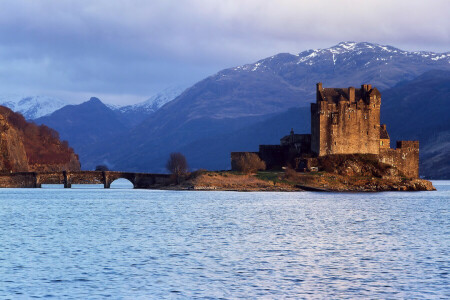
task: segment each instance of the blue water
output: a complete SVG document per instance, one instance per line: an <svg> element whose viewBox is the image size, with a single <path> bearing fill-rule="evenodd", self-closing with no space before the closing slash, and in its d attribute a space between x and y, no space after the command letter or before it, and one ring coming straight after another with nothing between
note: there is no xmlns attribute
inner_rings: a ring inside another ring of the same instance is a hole
<svg viewBox="0 0 450 300"><path fill-rule="evenodd" d="M262 193L153 191L149 190L76 188L72 189L0 189L0 299L54 298L61 299L134 299L189 298L215 299L260 298L268 299L295 298L333 299L356 298L408 298L423 299L450 298L449 281L449 222L450 182L435 182L438 192L401 192L354 194L314 193Z"/></svg>

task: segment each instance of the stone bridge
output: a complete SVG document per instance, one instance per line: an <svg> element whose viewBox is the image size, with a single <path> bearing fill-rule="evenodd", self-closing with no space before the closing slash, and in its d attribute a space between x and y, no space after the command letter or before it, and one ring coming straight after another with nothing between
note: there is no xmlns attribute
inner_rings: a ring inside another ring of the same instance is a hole
<svg viewBox="0 0 450 300"><path fill-rule="evenodd" d="M170 184L170 175L164 174L137 173L127 172L105 171L62 171L60 172L30 172L8 173L0 174L0 187L25 188L40 188L42 184L63 184L65 188L70 188L74 184L103 184L105 188L110 188L111 183L119 178L123 178L128 180L132 183L134 188L157 188Z"/></svg>

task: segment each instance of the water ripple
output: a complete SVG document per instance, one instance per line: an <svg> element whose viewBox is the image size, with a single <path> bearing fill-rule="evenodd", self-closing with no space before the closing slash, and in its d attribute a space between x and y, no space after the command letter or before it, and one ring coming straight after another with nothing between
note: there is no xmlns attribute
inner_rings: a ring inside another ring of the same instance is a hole
<svg viewBox="0 0 450 300"><path fill-rule="evenodd" d="M81 189L63 190L6 189L0 192L0 298L112 299L193 299L219 299L256 298L285 299L312 298L412 298L417 299L450 298L449 283L449 212L450 184L441 181L436 192L355 194L305 193L176 192L170 191Z"/></svg>

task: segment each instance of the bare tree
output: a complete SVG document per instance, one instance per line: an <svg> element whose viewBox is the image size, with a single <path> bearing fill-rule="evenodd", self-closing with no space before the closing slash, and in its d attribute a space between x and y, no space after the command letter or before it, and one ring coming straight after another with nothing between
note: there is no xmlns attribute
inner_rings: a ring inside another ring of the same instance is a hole
<svg viewBox="0 0 450 300"><path fill-rule="evenodd" d="M187 161L184 155L178 152L174 152L176 153L171 153L166 165L167 170L176 178L177 182L178 183L179 183L179 179L186 174L188 170L188 166Z"/></svg>

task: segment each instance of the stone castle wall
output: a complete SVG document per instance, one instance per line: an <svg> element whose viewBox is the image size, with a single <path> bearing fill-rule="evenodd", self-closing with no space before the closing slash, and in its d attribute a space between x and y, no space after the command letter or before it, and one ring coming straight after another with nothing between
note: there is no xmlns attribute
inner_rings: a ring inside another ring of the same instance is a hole
<svg viewBox="0 0 450 300"><path fill-rule="evenodd" d="M377 95L368 95L371 89L370 85L365 85L358 91L359 99L355 98L355 88L343 89L335 89L337 90L346 90L345 96L337 97L335 95L331 96L327 99L323 92L321 84L318 84L317 91L317 102L311 104L311 149L313 153L319 156L334 154L351 154L355 153L374 154L378 154L380 147L380 112L381 98Z"/></svg>
<svg viewBox="0 0 450 300"><path fill-rule="evenodd" d="M261 159L266 163L266 169L270 170L279 169L287 165L290 155L290 147L287 145L259 145L259 155Z"/></svg>
<svg viewBox="0 0 450 300"><path fill-rule="evenodd" d="M419 141L397 141L397 149L386 148L380 149L379 161L393 166L397 168L401 173L407 177L415 178L419 178Z"/></svg>

